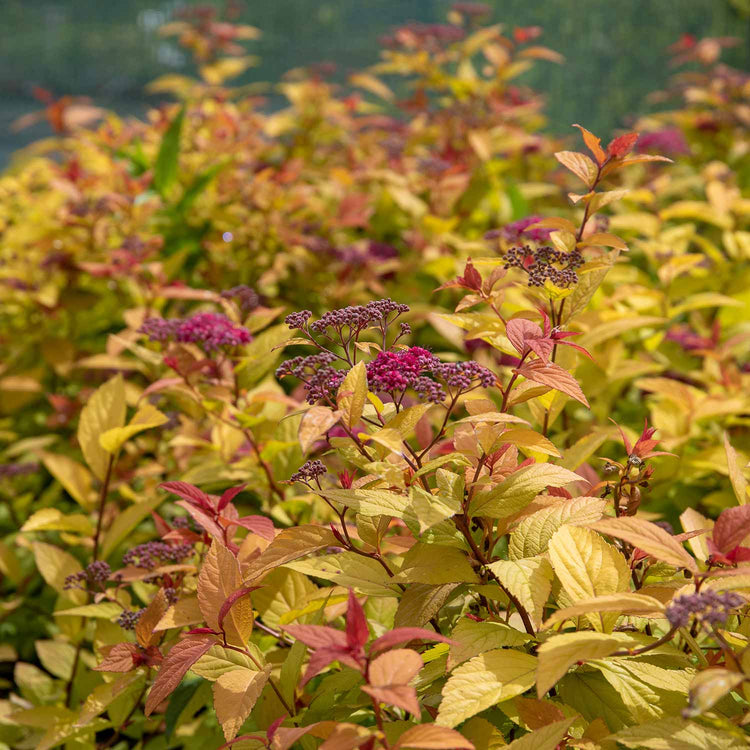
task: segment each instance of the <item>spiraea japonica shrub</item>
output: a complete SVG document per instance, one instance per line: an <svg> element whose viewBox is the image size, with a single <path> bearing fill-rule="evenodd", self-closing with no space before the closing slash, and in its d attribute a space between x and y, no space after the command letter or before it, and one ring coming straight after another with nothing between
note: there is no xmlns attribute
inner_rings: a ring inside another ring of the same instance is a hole
<svg viewBox="0 0 750 750"><path fill-rule="evenodd" d="M319 76L296 73L284 83L290 109L268 116L222 86L243 30L227 43L219 20L187 17L174 28L201 59L202 81L180 81L184 106L155 113L147 125L109 119L99 130L64 133L58 161L37 156L2 181L3 283L13 293L2 314L2 495L3 651L8 697L0 701L0 740L10 747L84 747L391 748L729 748L746 746L750 568L747 465L749 255L741 74L711 67L682 86L686 107L666 115L670 142L655 118L606 144L578 125L584 148L567 151L540 134L537 97L507 83L531 58L555 56L532 42L539 30L478 27L481 6L462 2L451 26L411 26L393 33L381 64L352 82L389 100L379 74L404 74L412 87L408 125L340 94ZM723 136L708 144L702 118L715 120Z"/></svg>

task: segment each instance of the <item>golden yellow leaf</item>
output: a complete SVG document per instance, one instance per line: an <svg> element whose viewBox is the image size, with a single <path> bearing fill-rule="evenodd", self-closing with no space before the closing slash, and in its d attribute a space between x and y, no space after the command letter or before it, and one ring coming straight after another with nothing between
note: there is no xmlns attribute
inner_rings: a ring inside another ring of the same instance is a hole
<svg viewBox="0 0 750 750"><path fill-rule="evenodd" d="M556 611L543 623L542 628L547 629L568 619L591 615L598 612L617 613L621 615L651 617L662 617L665 609L664 605L657 599L647 595L634 592L623 592L599 596L581 600L574 605Z"/></svg>
<svg viewBox="0 0 750 750"><path fill-rule="evenodd" d="M198 580L198 601L207 624L215 630L220 630L218 618L221 607L229 596L243 586L242 578L238 561L228 548L215 539L206 555ZM234 604L224 619L223 626L226 633L227 642L236 646L245 646L253 627L253 611L249 597L243 597Z"/></svg>
<svg viewBox="0 0 750 750"><path fill-rule="evenodd" d="M616 548L605 541L602 536L587 528L574 526L563 526L554 534L549 543L549 552L554 571L569 597L575 602L608 594L629 591L630 571L624 557ZM588 618L594 628L599 631L610 631L617 619L617 614L595 614Z"/></svg>
<svg viewBox="0 0 750 750"><path fill-rule="evenodd" d="M222 674L212 685L215 713L224 733L225 738L228 742L234 738L254 707L270 675L271 667L267 666L261 671L254 671L246 669L236 669Z"/></svg>
<svg viewBox="0 0 750 750"><path fill-rule="evenodd" d="M100 445L100 436L109 430L123 426L125 422L126 408L125 387L122 375L118 374L98 389L90 398L81 412L77 433L78 441L87 464L95 476L103 482L111 455Z"/></svg>

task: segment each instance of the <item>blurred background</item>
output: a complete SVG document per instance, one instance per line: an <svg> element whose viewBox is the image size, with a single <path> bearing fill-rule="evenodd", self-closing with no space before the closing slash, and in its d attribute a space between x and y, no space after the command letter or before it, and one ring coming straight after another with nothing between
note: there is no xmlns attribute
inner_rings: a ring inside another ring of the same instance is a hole
<svg viewBox="0 0 750 750"><path fill-rule="evenodd" d="M706 37L739 36L744 41L724 54L726 63L742 68L750 67L750 0L630 0L618 3L599 0L485 0L493 9L492 19L509 27L539 25L545 29L540 42L563 54L565 65L538 65L525 81L548 94L548 131L567 134L571 123L581 121L605 136L628 123L628 113L649 111L646 95L665 84L670 74L666 49L684 34ZM0 17L0 165L7 164L11 152L50 132L46 122L13 133L11 125L18 117L40 108L38 86L56 97L68 94L89 96L96 105L139 117L161 97L148 96L144 86L161 74L192 72L192 62L174 39L160 36L157 29L185 6L212 4L161 0L1 0ZM344 81L349 71L377 62L381 38L395 26L412 20L424 23L443 22L454 0L250 0L237 4L237 21L257 26L263 34L248 50L260 59L238 82L277 82L288 69L326 61L332 79ZM269 107L276 102L270 87Z"/></svg>

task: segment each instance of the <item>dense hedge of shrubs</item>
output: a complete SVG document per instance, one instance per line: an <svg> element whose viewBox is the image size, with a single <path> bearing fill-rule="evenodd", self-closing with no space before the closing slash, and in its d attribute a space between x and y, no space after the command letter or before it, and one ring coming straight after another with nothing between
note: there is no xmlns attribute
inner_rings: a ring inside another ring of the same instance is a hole
<svg viewBox="0 0 750 750"><path fill-rule="evenodd" d="M169 76L153 86L176 97L140 123L110 115L84 129L78 123L94 113L69 100L48 102L46 113L57 135L26 150L0 179L0 454L3 699L0 703L0 743L17 748L87 747L398 748L730 748L748 745L750 499L747 474L750 434L750 77L719 62L724 39L680 39L672 52L690 72L678 73L659 113L604 141L580 125L566 144L543 135L543 99L516 81L531 66L563 62L540 41L541 29L483 25L478 4L460 3L446 25L395 29L377 63L340 91L315 70L293 72L278 86L289 105L269 114L252 92L228 85L248 62L242 43L258 33L204 13L187 14L168 27L200 61L201 80Z"/></svg>

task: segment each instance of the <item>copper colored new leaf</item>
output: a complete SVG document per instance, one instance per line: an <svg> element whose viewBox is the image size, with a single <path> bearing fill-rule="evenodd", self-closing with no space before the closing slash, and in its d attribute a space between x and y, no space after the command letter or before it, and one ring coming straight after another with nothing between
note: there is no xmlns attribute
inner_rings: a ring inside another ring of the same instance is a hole
<svg viewBox="0 0 750 750"><path fill-rule="evenodd" d="M163 661L155 682L150 691L145 706L145 713L148 717L177 687L185 674L195 662L209 650L217 641L215 637L210 635L188 636L174 645Z"/></svg>

